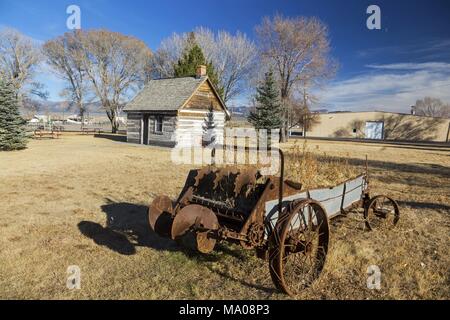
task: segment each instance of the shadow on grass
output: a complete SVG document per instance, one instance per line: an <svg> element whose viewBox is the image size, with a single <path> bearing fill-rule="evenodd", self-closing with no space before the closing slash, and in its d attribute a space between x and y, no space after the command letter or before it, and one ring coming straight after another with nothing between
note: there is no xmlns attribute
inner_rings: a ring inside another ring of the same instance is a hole
<svg viewBox="0 0 450 320"><path fill-rule="evenodd" d="M104 246L113 251L123 255L132 255L136 253L136 247L141 246L147 247L158 250L175 251L183 253L188 258L200 263L215 262L219 262L228 257L232 257L243 262L248 258L243 250L223 243L217 243L214 252L210 254L202 254L194 250L182 247L172 240L167 238L163 238L156 234L150 227L148 219L148 208L143 205L120 202L118 203L106 198L106 204L102 205L101 207L106 216L106 228L98 223L90 221L82 221L78 223L78 227L81 233L87 237L92 239L97 245ZM219 275L248 287L263 291L270 294L277 291L273 288L251 283L247 281L213 269L206 265L210 271Z"/></svg>
<svg viewBox="0 0 450 320"><path fill-rule="evenodd" d="M408 163L399 163L369 159L368 164L369 168L372 168L389 171L394 171L408 173L414 173L435 175L439 177L450 178L450 168L442 165L424 163L420 164ZM349 165L358 166L363 168L365 165L365 159L340 157L333 157L342 161L348 161ZM319 156L319 160L323 157Z"/></svg>
<svg viewBox="0 0 450 320"><path fill-rule="evenodd" d="M213 254L202 254L194 250L180 246L178 243L168 238L161 237L151 229L148 218L148 207L143 205L121 202L117 203L107 198L106 203L100 207L106 216L106 228L96 222L86 221L82 221L78 223L78 227L81 233L92 240L97 244L124 255L131 255L136 253L136 247L140 246L147 247L158 250L173 251L177 251L181 252L191 259L201 262L213 262L220 261L222 257L218 252L224 253L232 256L240 260L246 259L238 250L232 250L226 246L218 243Z"/></svg>
<svg viewBox="0 0 450 320"><path fill-rule="evenodd" d="M99 224L94 222L86 221L82 221L77 225L82 234L90 238L97 244L101 246L105 246L111 250L119 253L125 255L133 255L136 251L134 245L130 243L126 236L108 228L104 228Z"/></svg>
<svg viewBox="0 0 450 320"><path fill-rule="evenodd" d="M406 206L408 206L415 209L427 209L438 210L442 210L446 212L450 212L450 205L435 203L420 202L410 201L398 201L399 205Z"/></svg>
<svg viewBox="0 0 450 320"><path fill-rule="evenodd" d="M110 140L115 141L121 142L125 142L127 141L127 137L126 135L118 134L98 133L100 134L94 134L94 137L97 138L101 138Z"/></svg>
<svg viewBox="0 0 450 320"><path fill-rule="evenodd" d="M232 276L226 273L209 268L208 268L210 271L215 273L223 277L235 282L239 283L244 286L255 289L260 290L269 294L280 293L275 287L270 287L251 283L243 279Z"/></svg>
<svg viewBox="0 0 450 320"><path fill-rule="evenodd" d="M81 221L78 225L80 232L87 237L93 239L95 243L106 247L121 254L128 255L135 254L137 246L144 246L159 250L177 250L178 246L174 241L159 237L156 233L151 230L148 220L147 210L146 206L127 203L116 203L106 198L107 203L101 206L102 210L106 215L106 227L94 222L86 221Z"/></svg>

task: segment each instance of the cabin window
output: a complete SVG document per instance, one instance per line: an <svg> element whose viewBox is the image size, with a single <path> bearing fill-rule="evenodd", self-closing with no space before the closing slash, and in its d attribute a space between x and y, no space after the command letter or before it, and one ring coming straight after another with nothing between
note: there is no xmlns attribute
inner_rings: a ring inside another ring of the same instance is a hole
<svg viewBox="0 0 450 320"><path fill-rule="evenodd" d="M159 116L155 117L155 125L154 129L155 133L163 133L163 118L162 116Z"/></svg>

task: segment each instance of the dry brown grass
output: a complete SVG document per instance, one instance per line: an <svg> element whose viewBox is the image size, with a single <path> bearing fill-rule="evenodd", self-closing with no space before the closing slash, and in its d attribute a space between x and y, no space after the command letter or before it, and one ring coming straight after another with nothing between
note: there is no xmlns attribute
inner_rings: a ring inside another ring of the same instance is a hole
<svg viewBox="0 0 450 320"><path fill-rule="evenodd" d="M267 263L257 259L254 254L226 244L220 244L214 254L203 256L185 250L169 240L160 238L149 230L145 206L159 193L176 198L182 187L190 166L175 166L170 163L170 151L160 148L135 146L87 136L67 135L58 140L32 141L28 149L20 152L0 153L0 195L2 202L0 209L0 298L79 299L91 298L122 299L220 298L241 299L283 299L287 297L275 291L269 277ZM398 199L402 210L401 220L395 230L383 232L364 232L360 211L335 221L331 225L331 245L325 269L320 279L297 298L304 299L406 299L449 299L450 153L448 149L331 142L309 141L307 149L320 172L331 165L321 162L326 152L326 158L348 166L348 171L341 174L338 170L323 179L344 177L364 168L364 155L368 154L373 193L387 193ZM68 265L79 265L82 273L81 290L71 291L65 287ZM382 290L368 290L366 286L367 266L377 264L382 272ZM315 174L300 172L302 178L314 179ZM287 150L294 145L284 145Z"/></svg>
<svg viewBox="0 0 450 320"><path fill-rule="evenodd" d="M308 140L303 140L303 143L295 142L292 147L287 148L286 157L286 175L290 180L302 182L304 188L332 187L348 179L355 177L361 173L363 169L350 165L348 159L329 155L325 152L320 152L320 145L315 145L314 150L308 144Z"/></svg>

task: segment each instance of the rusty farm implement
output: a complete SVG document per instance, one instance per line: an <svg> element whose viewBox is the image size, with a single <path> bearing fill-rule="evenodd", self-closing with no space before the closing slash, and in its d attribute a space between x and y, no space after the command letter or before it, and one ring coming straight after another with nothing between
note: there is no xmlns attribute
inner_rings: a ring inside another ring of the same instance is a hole
<svg viewBox="0 0 450 320"><path fill-rule="evenodd" d="M213 250L217 240L224 240L240 244L244 249L255 249L259 257L268 261L270 273L275 286L280 290L290 295L295 295L318 278L325 264L329 243L329 220L358 207L363 209L365 224L369 231L382 225L393 226L399 221L399 208L395 200L385 195L371 197L369 193L369 183L367 171L334 187L309 190L302 189L302 184L284 179L284 153L278 149L280 158L280 176L264 176L255 168L249 167L243 170L236 167L219 168L212 166L190 171L183 189L177 200L173 201L166 196L157 196L149 207L149 220L151 228L160 235L171 238L202 253L208 253Z"/></svg>

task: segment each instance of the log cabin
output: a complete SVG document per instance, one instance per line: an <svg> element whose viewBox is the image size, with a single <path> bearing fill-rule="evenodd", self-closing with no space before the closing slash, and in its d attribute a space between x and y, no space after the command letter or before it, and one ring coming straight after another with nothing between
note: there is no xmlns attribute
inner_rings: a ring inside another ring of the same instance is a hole
<svg viewBox="0 0 450 320"><path fill-rule="evenodd" d="M206 67L202 65L197 68L196 75L190 77L170 78L151 80L124 109L127 115L127 141L131 143L172 147L180 147L201 145L207 114L213 110L215 127L214 132L217 141L222 141L225 122L229 117L229 113L224 103L208 77Z"/></svg>

